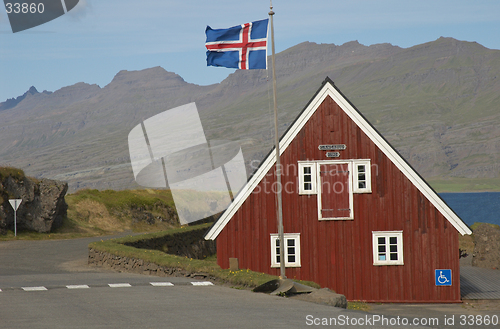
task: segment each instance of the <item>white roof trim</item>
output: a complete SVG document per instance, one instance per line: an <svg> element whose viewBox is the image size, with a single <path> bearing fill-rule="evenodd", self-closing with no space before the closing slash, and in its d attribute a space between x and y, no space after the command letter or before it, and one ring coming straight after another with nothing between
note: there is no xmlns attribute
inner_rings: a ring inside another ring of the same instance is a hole
<svg viewBox="0 0 500 329"><path fill-rule="evenodd" d="M472 234L471 230L435 192L409 165L345 98L328 80L327 81L292 126L286 133L280 141L280 154L284 154L283 153L314 113L327 96L331 97L344 111L376 145L397 167L456 229L461 234ZM275 152L271 152L256 172L247 183L227 209L206 234L204 239L211 240L215 240L218 235L233 216L275 163Z"/></svg>

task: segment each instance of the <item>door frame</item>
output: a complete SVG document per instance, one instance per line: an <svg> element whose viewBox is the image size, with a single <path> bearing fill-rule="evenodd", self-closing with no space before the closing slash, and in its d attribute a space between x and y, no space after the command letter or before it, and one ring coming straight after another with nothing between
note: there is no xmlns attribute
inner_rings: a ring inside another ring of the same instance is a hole
<svg viewBox="0 0 500 329"><path fill-rule="evenodd" d="M318 211L318 220L354 220L353 197L353 188L352 184L353 170L353 160L320 160L316 162L317 189ZM321 165L329 165L333 164L347 164L349 173L349 176L347 181L348 183L349 202L350 216L348 217L322 218L322 194L321 170Z"/></svg>

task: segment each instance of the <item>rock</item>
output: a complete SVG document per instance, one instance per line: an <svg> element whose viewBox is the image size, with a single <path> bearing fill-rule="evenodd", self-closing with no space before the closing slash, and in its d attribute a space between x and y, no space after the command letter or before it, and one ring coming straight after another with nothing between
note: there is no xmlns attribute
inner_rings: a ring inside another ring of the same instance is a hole
<svg viewBox="0 0 500 329"><path fill-rule="evenodd" d="M156 202L152 205L139 206L133 205L129 209L122 212L118 211L115 211L114 215L118 217L125 216L131 217L134 223L144 222L150 225L152 225L158 222L163 222L168 223L176 226L179 222L178 216L175 210L171 207L164 204L160 202ZM157 214L161 212L162 216L153 215L153 213Z"/></svg>
<svg viewBox="0 0 500 329"><path fill-rule="evenodd" d="M500 269L500 227L487 224L482 224L473 231L474 237L474 249L472 262L472 266L487 268Z"/></svg>
<svg viewBox="0 0 500 329"><path fill-rule="evenodd" d="M67 183L46 179L39 180L21 175L2 175L0 172L0 231L14 230L14 212L8 200L11 199L22 199L22 202L17 211L17 231L23 230L47 233L60 226L67 214L67 205L64 198L68 188Z"/></svg>
<svg viewBox="0 0 500 329"><path fill-rule="evenodd" d="M293 296L293 298L311 302L324 305L328 305L341 308L347 308L347 301L345 296L334 292L327 288L321 288L323 289L318 289L308 294L302 294Z"/></svg>
<svg viewBox="0 0 500 329"><path fill-rule="evenodd" d="M196 259L204 259L216 253L216 245L215 241L205 240L204 235L206 232L206 228L201 228L178 233L162 235L155 238L134 241L125 243L125 245L148 250L159 250L169 254Z"/></svg>

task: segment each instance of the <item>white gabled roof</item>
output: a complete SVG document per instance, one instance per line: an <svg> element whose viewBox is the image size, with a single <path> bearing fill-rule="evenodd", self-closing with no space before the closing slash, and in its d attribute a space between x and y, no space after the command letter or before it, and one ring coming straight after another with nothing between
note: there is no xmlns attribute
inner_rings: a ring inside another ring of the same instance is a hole
<svg viewBox="0 0 500 329"><path fill-rule="evenodd" d="M471 230L461 219L426 182L358 111L334 85L328 77L324 82L322 87L317 93L292 125L287 131L280 141L280 156L284 152L297 135L327 96L331 97L344 111L376 145L418 189L434 206L462 235L467 234L472 234ZM226 210L205 235L205 240L215 240L218 235L233 216L275 163L275 152L271 152Z"/></svg>

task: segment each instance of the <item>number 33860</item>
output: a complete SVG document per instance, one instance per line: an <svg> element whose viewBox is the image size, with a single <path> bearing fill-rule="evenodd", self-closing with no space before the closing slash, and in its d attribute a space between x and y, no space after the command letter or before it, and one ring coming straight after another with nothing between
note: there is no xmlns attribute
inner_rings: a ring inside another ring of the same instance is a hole
<svg viewBox="0 0 500 329"><path fill-rule="evenodd" d="M23 14L32 13L32 14L39 13L43 13L44 11L44 4L42 3L6 3L5 5L7 14L14 13L14 14L25 13Z"/></svg>

